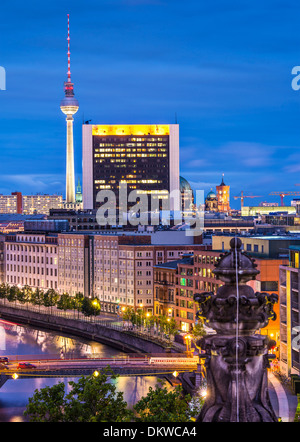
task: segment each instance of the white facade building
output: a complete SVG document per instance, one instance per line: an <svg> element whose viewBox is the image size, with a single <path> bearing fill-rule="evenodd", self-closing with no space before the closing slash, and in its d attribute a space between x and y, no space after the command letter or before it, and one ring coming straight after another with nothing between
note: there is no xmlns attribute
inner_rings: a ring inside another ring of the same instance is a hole
<svg viewBox="0 0 300 442"><path fill-rule="evenodd" d="M22 286L27 285L33 288L39 288L45 290L52 288L58 290L58 253L56 236L51 236L44 234L23 233L13 235L9 235L6 239L4 248L5 252L4 256L5 276L5 281L10 285L17 285Z"/></svg>

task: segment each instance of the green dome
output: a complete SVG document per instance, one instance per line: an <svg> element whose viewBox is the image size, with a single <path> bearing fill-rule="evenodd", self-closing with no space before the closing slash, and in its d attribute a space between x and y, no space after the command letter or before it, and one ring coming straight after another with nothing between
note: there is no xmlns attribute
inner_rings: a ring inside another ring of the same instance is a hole
<svg viewBox="0 0 300 442"><path fill-rule="evenodd" d="M186 190L187 191L192 191L192 189L190 185L187 180L180 176L179 179L180 177L180 191L183 192Z"/></svg>
<svg viewBox="0 0 300 442"><path fill-rule="evenodd" d="M216 194L212 191L212 188L211 191L207 194L207 198L209 199L213 199L217 198Z"/></svg>

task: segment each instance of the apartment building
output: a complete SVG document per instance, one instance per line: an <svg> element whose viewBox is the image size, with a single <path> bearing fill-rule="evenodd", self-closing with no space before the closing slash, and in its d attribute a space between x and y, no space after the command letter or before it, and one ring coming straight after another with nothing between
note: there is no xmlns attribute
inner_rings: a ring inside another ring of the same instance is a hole
<svg viewBox="0 0 300 442"><path fill-rule="evenodd" d="M53 288L61 294L67 293L73 296L80 292L87 296L96 296L100 299L102 311L117 313L122 306L136 308L142 305L146 312L154 312L153 265L180 259L181 254L194 252L203 246L193 243L193 238L185 236L184 232L161 232L149 234L145 233L122 232L105 234L73 232L58 232L61 223L51 221L39 223L41 231L26 231L4 236L4 280L11 285L29 286L44 289ZM27 223L26 227L31 229L36 223ZM54 230L47 233L47 228Z"/></svg>
<svg viewBox="0 0 300 442"><path fill-rule="evenodd" d="M40 213L49 215L50 209L62 209L64 206L64 201L62 195L58 195L54 194L53 195L45 194L37 194L35 195L23 195L22 200L22 210L24 214L31 214Z"/></svg>
<svg viewBox="0 0 300 442"><path fill-rule="evenodd" d="M191 254L183 254L182 259L172 262L159 264L154 267L154 288L155 292L154 299L154 307L156 315L161 315L172 316L175 320L180 330L189 332L196 321L196 313L199 307L194 302L194 294L198 292L210 291L215 293L222 282L216 278L212 272L215 267L215 263L219 256L219 253L211 250L209 246L201 245Z"/></svg>
<svg viewBox="0 0 300 442"><path fill-rule="evenodd" d="M58 259L58 277L57 286L60 294L67 293L74 297L79 292L84 294L86 296L90 296L89 285L89 280L90 276L89 269L90 254L89 239L89 235L79 234L69 234L59 233L57 238L58 244L58 251L57 255Z"/></svg>
<svg viewBox="0 0 300 442"><path fill-rule="evenodd" d="M289 250L289 264L280 266L280 371L287 376L294 374L300 375L300 297L299 293L300 281L299 265L300 259L300 246L291 246Z"/></svg>
<svg viewBox="0 0 300 442"><path fill-rule="evenodd" d="M195 250L192 257L187 256L177 262L165 263L154 266L154 306L155 314L171 314L176 320L180 329L188 332L195 322L195 316L197 309L193 302L193 295L198 292L216 292L222 281L216 279L213 273L216 261L221 253L230 249L229 243L232 235L217 235L212 237L212 247L207 246L206 250ZM299 238L291 237L249 237L243 238L243 248L254 258L260 272L254 280L247 283L257 292L276 293L280 298L279 284L279 269L288 263L288 247L292 244L299 244ZM280 340L280 303L274 305L277 320L269 322L268 326L261 332L267 334L279 344Z"/></svg>
<svg viewBox="0 0 300 442"><path fill-rule="evenodd" d="M5 242L5 235L0 234L0 284L5 283L5 265L4 258L5 254L4 252Z"/></svg>
<svg viewBox="0 0 300 442"><path fill-rule="evenodd" d="M45 290L52 288L58 290L58 254L57 235L53 234L40 234L21 232L17 234L6 235L3 249L4 253L5 282L11 285L18 285L22 286L27 285L33 288L39 288Z"/></svg>
<svg viewBox="0 0 300 442"><path fill-rule="evenodd" d="M288 259L288 250L291 245L300 245L300 236L284 235L246 235L240 237L243 243L242 247L244 251L249 253L257 258L281 259L280 258ZM230 241L234 235L216 235L212 237L212 250L225 251L230 249Z"/></svg>
<svg viewBox="0 0 300 442"><path fill-rule="evenodd" d="M28 195L24 195L20 192L14 192L10 195L0 195L0 213L5 214L21 214L30 215L38 213L43 214L49 214L50 209L61 209L64 207L64 203L62 195L58 195L54 194L52 195L44 194Z"/></svg>
<svg viewBox="0 0 300 442"><path fill-rule="evenodd" d="M195 244L155 244L152 236L146 235L140 235L124 234L122 235L93 235L93 269L91 270L93 285L91 292L100 299L103 311L117 313L118 309L125 307L131 307L135 308L142 306L145 311L154 314L154 304L153 267L157 264L177 260L183 253L191 253L202 246Z"/></svg>

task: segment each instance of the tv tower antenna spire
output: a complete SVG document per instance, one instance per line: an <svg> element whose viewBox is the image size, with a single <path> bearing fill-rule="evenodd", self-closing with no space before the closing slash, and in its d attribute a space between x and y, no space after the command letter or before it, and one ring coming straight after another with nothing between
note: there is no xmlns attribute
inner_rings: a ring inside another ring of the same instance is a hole
<svg viewBox="0 0 300 442"><path fill-rule="evenodd" d="M61 102L60 107L62 112L66 115L67 129L67 143L66 176L66 203L75 203L75 199L74 156L73 128L73 115L78 111L79 107L78 101L74 96L74 91L73 84L71 81L70 58L70 36L69 17L68 13L68 39L67 37L68 45L68 63L67 82L64 82L65 96Z"/></svg>
<svg viewBox="0 0 300 442"><path fill-rule="evenodd" d="M71 79L70 62L70 33L69 18L69 14L67 14L68 20L68 39L67 37L68 43L68 73L67 72L68 76L68 83L71 83Z"/></svg>

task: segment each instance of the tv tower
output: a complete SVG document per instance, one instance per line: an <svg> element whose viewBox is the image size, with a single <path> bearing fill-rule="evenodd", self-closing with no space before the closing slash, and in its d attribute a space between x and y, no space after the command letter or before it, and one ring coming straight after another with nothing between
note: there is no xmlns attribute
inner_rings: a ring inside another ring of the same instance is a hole
<svg viewBox="0 0 300 442"><path fill-rule="evenodd" d="M60 107L61 111L66 115L67 129L67 138L66 165L66 203L75 203L75 185L74 162L74 152L73 129L73 115L77 112L79 108L79 104L77 100L74 96L74 92L73 83L71 82L70 59L70 38L69 17L68 13L68 54L68 64L67 81L64 82L64 86L65 96L61 102Z"/></svg>

